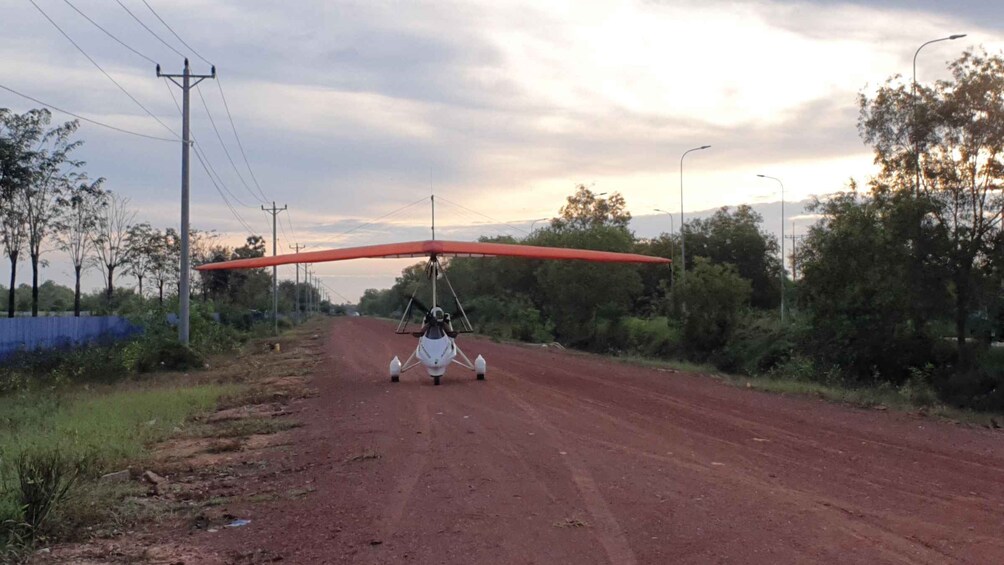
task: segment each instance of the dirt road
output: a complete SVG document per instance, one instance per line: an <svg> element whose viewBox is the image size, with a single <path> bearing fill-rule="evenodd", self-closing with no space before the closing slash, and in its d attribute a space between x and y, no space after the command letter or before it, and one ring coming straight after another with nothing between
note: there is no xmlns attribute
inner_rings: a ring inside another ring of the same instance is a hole
<svg viewBox="0 0 1004 565"><path fill-rule="evenodd" d="M489 362L488 380L480 383L464 370L451 370L438 388L423 373L409 372L394 386L385 373L390 358L414 348L414 338L390 335L387 323L366 319L334 320L323 369L312 377L319 395L293 406L303 424L288 450L274 452L260 481L299 496L233 505L232 512L253 519L248 527L188 535L184 540L218 555L255 554L294 563L539 563L543 564L782 563L1004 563L1004 434L941 423L914 416L871 411L729 387L706 377L641 368L589 356L467 339L460 342L471 358L481 352Z"/></svg>

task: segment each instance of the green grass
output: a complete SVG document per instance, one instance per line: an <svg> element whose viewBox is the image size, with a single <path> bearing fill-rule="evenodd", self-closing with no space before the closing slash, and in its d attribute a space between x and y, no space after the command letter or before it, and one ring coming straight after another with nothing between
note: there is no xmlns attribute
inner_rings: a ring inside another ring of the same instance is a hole
<svg viewBox="0 0 1004 565"><path fill-rule="evenodd" d="M911 412L923 411L928 416L986 427L1004 426L1004 415L956 408L938 403L919 404L913 401L908 391L890 386L850 386L830 385L812 381L780 377L756 377L726 374L708 364L691 363L686 361L655 359L637 356L619 356L612 358L617 361L640 366L678 370L682 372L708 375L732 386L745 387L766 392L821 398L830 401L868 408L884 407L894 411Z"/></svg>
<svg viewBox="0 0 1004 565"><path fill-rule="evenodd" d="M240 385L206 385L186 386L148 384L92 390L82 387L59 392L27 392L0 397L0 560L16 546L24 546L26 536L34 541L50 532L64 531L67 525L64 517L85 514L84 509L114 503L106 496L108 487L94 481L97 476L130 462L141 461L152 444L177 432L193 414L212 410L221 396L238 392ZM31 460L46 462L55 457L63 463L61 473L72 482L72 489L47 524L25 528L22 494L24 488L18 475L18 463L23 454Z"/></svg>

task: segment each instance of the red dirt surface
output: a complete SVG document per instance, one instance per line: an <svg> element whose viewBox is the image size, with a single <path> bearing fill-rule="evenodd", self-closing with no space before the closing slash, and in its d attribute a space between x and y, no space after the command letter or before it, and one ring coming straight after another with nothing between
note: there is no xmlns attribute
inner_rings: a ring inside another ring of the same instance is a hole
<svg viewBox="0 0 1004 565"><path fill-rule="evenodd" d="M386 370L391 356L407 357L416 339L392 334L387 323L368 319L334 320L323 362L310 383L320 394L289 406L303 427L292 431L290 449L269 454L268 472L245 480L244 491L260 488L294 495L227 505L227 512L253 521L245 527L186 533L177 541L226 563L463 563L575 564L752 563L1004 563L1004 435L904 414L885 413L731 387L708 377L643 368L593 356L461 338L458 343L471 358L482 353L490 365L485 383L456 365L436 388L420 368L405 374L399 384L390 383Z"/></svg>

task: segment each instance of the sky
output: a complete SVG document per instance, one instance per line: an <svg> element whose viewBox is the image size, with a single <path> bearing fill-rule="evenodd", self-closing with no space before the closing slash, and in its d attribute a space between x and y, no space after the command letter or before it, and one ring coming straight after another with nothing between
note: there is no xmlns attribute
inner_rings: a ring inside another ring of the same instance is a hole
<svg viewBox="0 0 1004 565"><path fill-rule="evenodd" d="M851 178L864 181L875 172L871 152L857 134L858 98L898 74L910 80L915 49L925 41L962 32L967 38L928 45L918 57L918 82L947 78L946 63L974 45L1001 52L1004 3L921 0L828 1L444 1L70 0L33 1L126 91L164 124L158 123L88 60L29 0L0 0L0 85L93 120L154 137L173 138L180 132L179 89L156 76L153 60L169 73L181 72L183 55L190 56L193 73L219 72L192 91L192 133L217 185L193 154L191 225L219 233L222 241L239 244L250 230L271 237L271 217L259 209L263 203L289 206L280 216L279 253L298 242L311 250L429 238L429 194L436 193L437 237L469 240L481 235L524 234L536 219L554 216L577 184L625 196L638 236L653 236L673 225L657 209L681 213L681 155L690 148L711 144L711 149L689 153L684 161L682 209L689 218L721 206L757 204L771 232L781 230L780 185L757 174L781 178L788 204L782 225L801 231L814 220L801 207L807 199L843 190ZM84 123L79 131L86 171L132 201L138 219L160 227L178 227L180 211L180 143L133 136ZM368 260L315 266L336 301L357 299L365 288L389 286L408 260ZM41 277L70 283L72 270L58 251L52 251ZM39 105L0 89L0 106L22 112ZM131 51L89 22L82 13L140 54ZM89 272L84 286L100 286L99 273ZM282 267L280 277L293 278L294 267ZM4 263L0 277L6 284L10 268Z"/></svg>

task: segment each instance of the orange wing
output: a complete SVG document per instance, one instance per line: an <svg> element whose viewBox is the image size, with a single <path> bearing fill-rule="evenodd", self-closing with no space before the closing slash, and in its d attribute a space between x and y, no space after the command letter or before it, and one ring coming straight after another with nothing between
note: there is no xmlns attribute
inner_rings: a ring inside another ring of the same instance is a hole
<svg viewBox="0 0 1004 565"><path fill-rule="evenodd" d="M247 269L299 263L314 263L365 258L376 258L450 256L473 257L519 257L531 259L572 260L618 263L670 263L670 259L636 254L510 244L429 240L318 251L210 263L196 267L201 271L228 269Z"/></svg>

